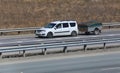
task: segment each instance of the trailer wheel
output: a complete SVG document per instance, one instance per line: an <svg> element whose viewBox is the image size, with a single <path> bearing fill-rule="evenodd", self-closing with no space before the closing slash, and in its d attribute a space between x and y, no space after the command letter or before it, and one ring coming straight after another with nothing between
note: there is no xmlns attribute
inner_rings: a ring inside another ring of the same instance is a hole
<svg viewBox="0 0 120 73"><path fill-rule="evenodd" d="M71 36L77 36L77 32L76 31L72 31Z"/></svg>
<svg viewBox="0 0 120 73"><path fill-rule="evenodd" d="M91 33L89 32L85 32L86 35L89 35Z"/></svg>
<svg viewBox="0 0 120 73"><path fill-rule="evenodd" d="M100 34L100 30L96 28L94 31L94 33L95 35L99 35Z"/></svg>

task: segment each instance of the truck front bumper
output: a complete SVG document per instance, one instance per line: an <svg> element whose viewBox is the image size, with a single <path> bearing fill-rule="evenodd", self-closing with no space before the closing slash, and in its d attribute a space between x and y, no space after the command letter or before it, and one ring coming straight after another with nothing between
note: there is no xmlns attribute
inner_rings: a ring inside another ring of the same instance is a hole
<svg viewBox="0 0 120 73"><path fill-rule="evenodd" d="M44 32L36 32L35 35L41 37L46 37L48 35Z"/></svg>

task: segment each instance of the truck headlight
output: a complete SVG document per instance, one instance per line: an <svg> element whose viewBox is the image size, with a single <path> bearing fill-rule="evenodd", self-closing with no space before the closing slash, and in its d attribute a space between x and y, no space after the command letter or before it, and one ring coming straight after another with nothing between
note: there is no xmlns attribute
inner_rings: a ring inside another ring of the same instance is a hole
<svg viewBox="0 0 120 73"><path fill-rule="evenodd" d="M47 32L44 30L40 31L43 32Z"/></svg>

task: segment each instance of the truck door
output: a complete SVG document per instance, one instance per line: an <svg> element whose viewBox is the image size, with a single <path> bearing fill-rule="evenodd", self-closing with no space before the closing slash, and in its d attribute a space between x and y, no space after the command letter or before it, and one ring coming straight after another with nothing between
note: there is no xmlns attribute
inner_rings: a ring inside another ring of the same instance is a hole
<svg viewBox="0 0 120 73"><path fill-rule="evenodd" d="M54 29L55 29L54 34L54 36L58 36L62 35L62 24L57 24Z"/></svg>
<svg viewBox="0 0 120 73"><path fill-rule="evenodd" d="M63 27L62 31L63 35L70 35L70 31L69 24L67 23L63 23Z"/></svg>

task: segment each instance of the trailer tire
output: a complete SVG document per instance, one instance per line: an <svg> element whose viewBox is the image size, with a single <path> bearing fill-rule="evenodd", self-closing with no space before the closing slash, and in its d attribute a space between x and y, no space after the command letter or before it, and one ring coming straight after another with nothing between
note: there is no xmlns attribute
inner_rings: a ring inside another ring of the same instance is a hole
<svg viewBox="0 0 120 73"><path fill-rule="evenodd" d="M89 35L91 33L89 32L85 32L86 35Z"/></svg>
<svg viewBox="0 0 120 73"><path fill-rule="evenodd" d="M100 31L97 27L94 31L95 36L96 35L99 35L100 33Z"/></svg>

